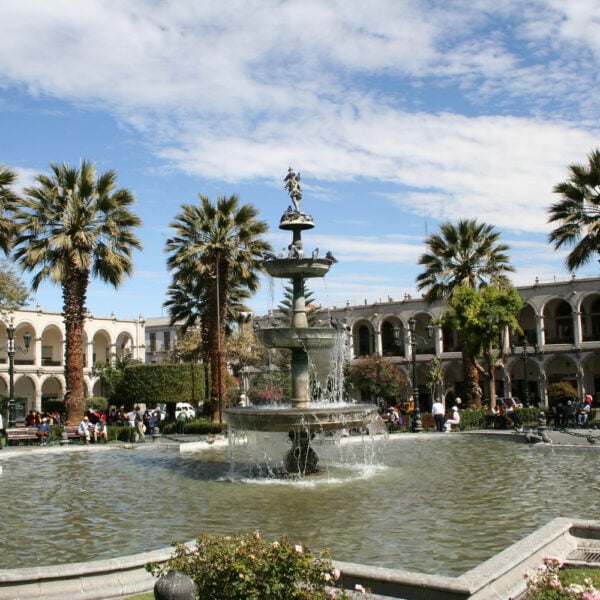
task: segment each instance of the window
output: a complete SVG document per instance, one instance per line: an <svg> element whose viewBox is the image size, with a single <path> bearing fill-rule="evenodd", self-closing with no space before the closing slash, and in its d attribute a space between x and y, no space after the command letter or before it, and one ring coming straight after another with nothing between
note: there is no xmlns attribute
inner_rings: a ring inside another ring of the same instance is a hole
<svg viewBox="0 0 600 600"><path fill-rule="evenodd" d="M168 353L171 349L171 332L169 331L165 331L164 334L164 351Z"/></svg>
<svg viewBox="0 0 600 600"><path fill-rule="evenodd" d="M152 352L156 352L156 333L154 332L152 332L149 334L150 338L150 351Z"/></svg>

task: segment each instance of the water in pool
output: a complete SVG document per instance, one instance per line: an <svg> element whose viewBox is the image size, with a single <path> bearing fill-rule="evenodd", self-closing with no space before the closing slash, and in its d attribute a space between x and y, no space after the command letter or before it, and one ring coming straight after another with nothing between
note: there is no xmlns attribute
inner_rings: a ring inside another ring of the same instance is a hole
<svg viewBox="0 0 600 600"><path fill-rule="evenodd" d="M380 448L376 466L334 466L328 475L299 482L231 477L228 449L215 447L191 456L150 449L85 452L34 453L0 461L0 568L37 566L111 558L161 548L175 540L188 541L203 531L219 534L259 530L268 540L284 535L316 550L327 546L337 560L455 576L463 573L558 516L594 518L600 509L599 476L596 451L546 448L478 437L442 435L396 436Z"/></svg>

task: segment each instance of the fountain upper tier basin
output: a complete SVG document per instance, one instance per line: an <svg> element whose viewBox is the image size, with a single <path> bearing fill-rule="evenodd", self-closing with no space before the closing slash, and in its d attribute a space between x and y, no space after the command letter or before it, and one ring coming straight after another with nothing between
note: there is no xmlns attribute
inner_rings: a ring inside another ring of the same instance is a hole
<svg viewBox="0 0 600 600"><path fill-rule="evenodd" d="M334 261L327 258L277 258L262 262L267 273L273 277L280 278L306 278L325 277Z"/></svg>
<svg viewBox="0 0 600 600"><path fill-rule="evenodd" d="M237 430L281 432L288 432L294 430L309 430L314 433L344 429L362 428L367 426L377 415L377 407L369 404L345 405L330 404L304 408L254 407L237 407L225 409L224 413L225 419L229 426Z"/></svg>
<svg viewBox="0 0 600 600"><path fill-rule="evenodd" d="M338 330L329 327L323 328L293 328L282 327L278 328L266 328L257 330L256 335L260 343L269 348L302 348L306 350L315 349L323 349L332 348L341 334Z"/></svg>

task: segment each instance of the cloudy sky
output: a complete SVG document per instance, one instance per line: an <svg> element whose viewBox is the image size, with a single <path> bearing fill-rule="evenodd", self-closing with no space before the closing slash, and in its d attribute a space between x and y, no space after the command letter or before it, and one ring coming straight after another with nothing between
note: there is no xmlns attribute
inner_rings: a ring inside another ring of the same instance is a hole
<svg viewBox="0 0 600 600"><path fill-rule="evenodd" d="M290 165L302 174L302 210L313 215L317 228L302 235L306 249L331 250L339 260L326 278L308 283L317 301L326 306L372 302L413 294L426 235L435 232L443 221L470 217L494 225L510 248L516 286L569 278L563 255L547 244L549 205L557 199L552 186L568 177L567 165L586 162L588 154L600 145L600 2L593 0L283 0L0 0L0 162L18 171L23 186L52 162L78 163L82 157L96 162L100 170L117 169L120 186L133 190L144 225L140 233L145 249L135 255L136 274L117 291L100 283L91 286L88 305L95 315L160 317L169 280L163 247L180 204L196 202L198 192L211 197L238 194L243 202L254 204L271 227L269 238L276 250L289 243L289 235L276 227L289 202L282 181ZM281 300L282 283L265 281L251 306L259 315ZM33 299L46 310L61 310L61 289L46 284ZM577 273L578 277L600 275L596 261Z"/></svg>

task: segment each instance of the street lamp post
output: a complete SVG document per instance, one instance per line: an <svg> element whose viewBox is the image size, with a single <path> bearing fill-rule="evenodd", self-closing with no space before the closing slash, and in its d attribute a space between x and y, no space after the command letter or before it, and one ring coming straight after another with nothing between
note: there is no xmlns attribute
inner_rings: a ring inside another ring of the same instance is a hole
<svg viewBox="0 0 600 600"><path fill-rule="evenodd" d="M411 348L412 368L413 401L414 405L413 418L413 422L412 426L413 432L421 432L423 431L420 407L420 400L417 376L417 363L416 348L417 342L424 343L428 340L415 334L416 328L416 319L412 317L409 321L410 341ZM431 327L432 326L428 325L428 337L430 337Z"/></svg>
<svg viewBox="0 0 600 600"><path fill-rule="evenodd" d="M530 406L528 385L529 383L528 374L529 344L527 338L523 338L521 346L522 350L521 356L523 361L524 377L524 391L523 396L524 406L528 407ZM512 354L515 355L516 353L516 345L512 343L511 348ZM533 348L536 353L538 352L538 347L537 345Z"/></svg>
<svg viewBox="0 0 600 600"><path fill-rule="evenodd" d="M427 327L428 338L416 335L416 319L413 317L408 320L410 334L409 341L411 348L412 372L412 389L414 410L413 408L412 431L417 433L423 431L420 404L419 392L417 378L417 362L416 349L417 343L425 343L430 340L433 328L430 324ZM394 327L393 333L397 341L402 339L401 332L399 327Z"/></svg>
<svg viewBox="0 0 600 600"><path fill-rule="evenodd" d="M23 336L24 349L15 343L15 327L12 318L6 330L7 334L7 345L0 349L7 352L9 361L9 426L13 426L15 423L15 405L14 382L14 358L16 352L27 353L31 339L29 332L26 332Z"/></svg>

